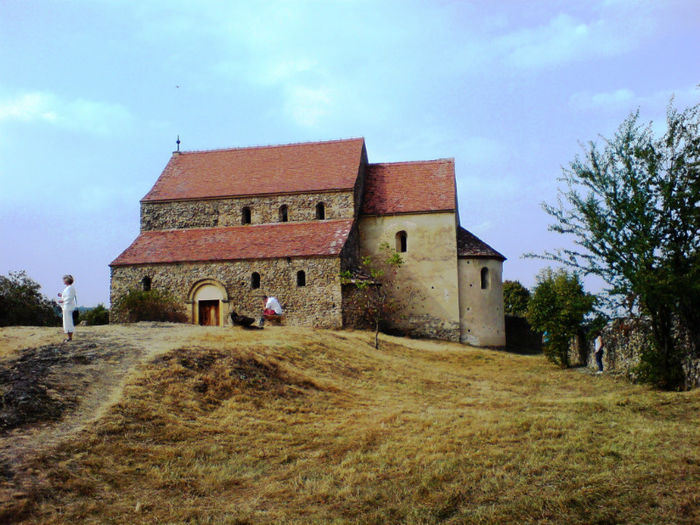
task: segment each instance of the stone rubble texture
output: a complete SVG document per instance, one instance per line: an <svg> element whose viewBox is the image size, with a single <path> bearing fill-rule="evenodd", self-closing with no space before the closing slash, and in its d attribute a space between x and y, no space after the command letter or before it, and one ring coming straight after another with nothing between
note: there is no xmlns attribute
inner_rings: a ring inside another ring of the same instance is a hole
<svg viewBox="0 0 700 525"><path fill-rule="evenodd" d="M242 210L247 206L251 211L251 224L267 224L280 222L279 211L281 206L286 205L288 222L311 221L316 220L316 205L323 202L325 209L325 219L352 219L354 215L354 197L352 192L335 192L297 195L283 195L186 201L146 201L141 203L141 231L188 228L221 227L242 225Z"/></svg>

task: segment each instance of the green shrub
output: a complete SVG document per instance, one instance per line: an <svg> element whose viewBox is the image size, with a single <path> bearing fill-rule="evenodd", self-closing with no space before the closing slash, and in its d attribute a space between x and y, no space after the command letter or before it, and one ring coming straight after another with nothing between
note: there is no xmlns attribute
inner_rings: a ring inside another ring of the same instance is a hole
<svg viewBox="0 0 700 525"><path fill-rule="evenodd" d="M508 315L520 317L525 317L530 299L530 291L518 281L505 280L503 283L504 307L505 314Z"/></svg>
<svg viewBox="0 0 700 525"><path fill-rule="evenodd" d="M81 312L80 321L85 321L87 325L93 326L94 325L104 325L109 323L109 310L101 303L94 308Z"/></svg>
<svg viewBox="0 0 700 525"><path fill-rule="evenodd" d="M150 321L173 322L187 322L187 317L183 305L175 298L167 292L160 290L141 291L143 290L132 289L117 301L113 308L126 322Z"/></svg>
<svg viewBox="0 0 700 525"><path fill-rule="evenodd" d="M545 333L546 340L543 349L546 356L552 361L563 367L569 366L569 350L572 339L581 332L585 318L592 310L595 303L595 297L585 292L582 284L576 274L569 274L563 270L554 271L548 268L540 272L537 277L537 284L528 305L527 319L536 330Z"/></svg>
<svg viewBox="0 0 700 525"><path fill-rule="evenodd" d="M57 312L57 304L47 298L40 293L40 285L29 277L24 270L16 272L9 272L8 277L0 275L0 326L28 325L35 326L57 326L61 324L61 320Z"/></svg>

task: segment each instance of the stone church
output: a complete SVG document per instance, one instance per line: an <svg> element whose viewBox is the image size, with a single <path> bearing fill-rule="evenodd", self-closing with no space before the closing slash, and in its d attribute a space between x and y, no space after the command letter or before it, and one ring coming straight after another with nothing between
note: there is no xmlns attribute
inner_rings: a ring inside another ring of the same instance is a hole
<svg viewBox="0 0 700 525"><path fill-rule="evenodd" d="M334 328L355 325L351 305L354 286L342 283L340 272L356 269L362 256L377 255L385 242L401 253L404 263L398 270L392 292L400 309L391 327L415 335L488 346L505 346L502 288L502 255L459 225L454 159L369 164L363 138L345 140L174 153L157 181L141 202L141 233L111 264L111 304L130 289L163 289L182 301L192 323L208 325L227 325L231 311L258 318L263 294L276 296L285 308L284 324Z"/></svg>

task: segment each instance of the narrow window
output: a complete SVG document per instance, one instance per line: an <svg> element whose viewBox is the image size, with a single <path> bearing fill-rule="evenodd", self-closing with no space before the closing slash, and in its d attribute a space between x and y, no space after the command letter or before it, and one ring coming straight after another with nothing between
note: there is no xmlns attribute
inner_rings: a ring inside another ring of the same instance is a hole
<svg viewBox="0 0 700 525"><path fill-rule="evenodd" d="M396 243L396 252L407 252L407 233L404 231L400 231L395 235Z"/></svg>
<svg viewBox="0 0 700 525"><path fill-rule="evenodd" d="M488 287L489 273L488 268L482 268L481 271L481 289L487 289Z"/></svg>
<svg viewBox="0 0 700 525"><path fill-rule="evenodd" d="M241 224L245 225L247 224L251 224L251 210L249 207L245 207L243 208L242 209L242 215Z"/></svg>
<svg viewBox="0 0 700 525"><path fill-rule="evenodd" d="M288 209L287 205L281 205L279 209L279 222L287 222L288 220Z"/></svg>
<svg viewBox="0 0 700 525"><path fill-rule="evenodd" d="M302 287L306 285L306 276L304 271L303 270L297 272L297 285L298 287Z"/></svg>
<svg viewBox="0 0 700 525"><path fill-rule="evenodd" d="M147 276L145 276L142 280L141 282L143 291L150 291L151 289L151 278Z"/></svg>
<svg viewBox="0 0 700 525"><path fill-rule="evenodd" d="M257 272L253 272L251 276L251 288L254 289L259 289L260 287L260 274Z"/></svg>
<svg viewBox="0 0 700 525"><path fill-rule="evenodd" d="M325 207L324 203L321 202L316 205L316 219L319 220L324 220L325 218Z"/></svg>

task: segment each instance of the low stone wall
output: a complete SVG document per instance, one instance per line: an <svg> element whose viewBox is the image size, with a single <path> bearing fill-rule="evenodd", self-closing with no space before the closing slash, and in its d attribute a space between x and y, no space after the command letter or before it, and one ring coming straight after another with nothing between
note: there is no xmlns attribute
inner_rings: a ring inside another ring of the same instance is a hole
<svg viewBox="0 0 700 525"><path fill-rule="evenodd" d="M237 226L242 224L242 211L245 206L251 209L251 224L264 224L280 222L279 210L282 205L287 205L287 218L289 222L308 221L316 220L316 204L323 202L325 209L325 219L349 219L354 217L354 198L352 192L328 192L291 195L280 195L218 199L161 202L141 202L141 231L170 229Z"/></svg>
<svg viewBox="0 0 700 525"><path fill-rule="evenodd" d="M394 317L386 323L386 328L388 332L419 338L425 338L442 340L456 342L460 342L460 327L458 322L452 322L448 320L438 318L429 314L404 314L401 312L397 312Z"/></svg>
<svg viewBox="0 0 700 525"><path fill-rule="evenodd" d="M604 329L602 335L604 343L603 365L604 371L622 374L633 381L637 380L637 369L641 361L641 352L650 345L650 329L646 324L638 320L622 319L616 321ZM594 341L586 341L581 335L572 345L570 355L570 365L575 366L586 366L597 371L597 365L594 353ZM700 358L686 360L684 364L685 388L690 389L700 387Z"/></svg>

